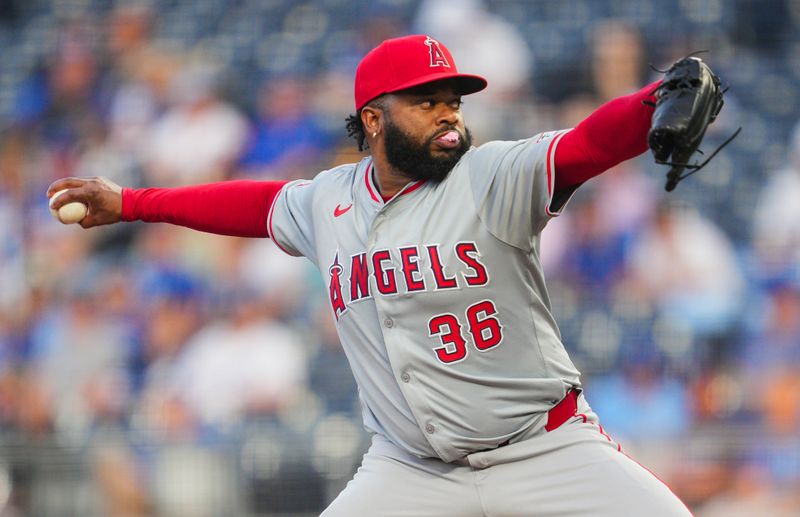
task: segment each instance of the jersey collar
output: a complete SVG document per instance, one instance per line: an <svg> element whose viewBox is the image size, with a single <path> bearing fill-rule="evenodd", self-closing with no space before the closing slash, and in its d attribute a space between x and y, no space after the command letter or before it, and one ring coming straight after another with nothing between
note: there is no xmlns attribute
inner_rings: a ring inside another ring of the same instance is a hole
<svg viewBox="0 0 800 517"><path fill-rule="evenodd" d="M383 204L387 203L393 199L410 193L420 188L425 182L425 180L419 180L406 184L396 195L391 198L385 198L379 194L379 190L373 174L373 163L371 160L365 171L365 184L372 200L379 204Z"/></svg>

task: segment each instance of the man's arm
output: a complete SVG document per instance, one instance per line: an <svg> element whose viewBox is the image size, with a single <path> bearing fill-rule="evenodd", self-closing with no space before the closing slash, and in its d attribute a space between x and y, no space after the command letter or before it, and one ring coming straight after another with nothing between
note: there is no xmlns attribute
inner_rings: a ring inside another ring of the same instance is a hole
<svg viewBox="0 0 800 517"><path fill-rule="evenodd" d="M661 82L657 81L632 94L614 99L604 104L562 137L555 152L555 188L554 198L571 192L582 183L621 162L639 155L648 149L647 138L655 103L654 91Z"/></svg>
<svg viewBox="0 0 800 517"><path fill-rule="evenodd" d="M271 206L286 181L261 181L241 180L166 189L125 189L104 178L65 178L52 183L47 192L48 198L60 190L69 189L52 203L52 208L57 209L64 204L75 201L82 202L89 207L88 215L79 224L85 228L125 221L167 222L201 231L225 235L247 237L269 237L266 222Z"/></svg>

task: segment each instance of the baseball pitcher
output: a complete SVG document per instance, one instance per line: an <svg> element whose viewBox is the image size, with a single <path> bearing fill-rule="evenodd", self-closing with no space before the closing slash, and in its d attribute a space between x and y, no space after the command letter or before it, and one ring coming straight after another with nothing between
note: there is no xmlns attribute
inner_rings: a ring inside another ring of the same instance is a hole
<svg viewBox="0 0 800 517"><path fill-rule="evenodd" d="M654 111L681 86L670 78L605 104L571 130L545 132L520 141L494 141L474 148L460 109L461 98L488 86L483 77L459 73L452 55L442 43L422 34L384 41L362 59L355 76L355 114L347 119L347 131L369 155L360 161L321 172L314 179L285 182L234 181L169 189L124 189L102 178L57 180L49 187L48 197L66 189L52 204L54 210L72 201L88 205L88 215L79 223L85 228L124 221L167 222L217 234L271 238L287 254L306 257L317 266L327 286L331 314L358 385L365 426L373 441L352 481L323 513L324 517L381 516L427 516L498 517L554 515L653 516L691 515L665 484L625 454L603 429L583 394L579 373L565 351L551 307L540 260L540 233L550 219L558 215L581 184L618 163L647 151ZM671 144L664 135L678 130L660 128L660 157L668 158Z"/></svg>

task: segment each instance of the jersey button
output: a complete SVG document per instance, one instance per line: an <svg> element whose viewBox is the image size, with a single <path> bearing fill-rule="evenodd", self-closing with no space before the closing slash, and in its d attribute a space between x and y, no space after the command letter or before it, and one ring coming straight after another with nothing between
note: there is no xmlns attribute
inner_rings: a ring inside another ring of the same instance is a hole
<svg viewBox="0 0 800 517"><path fill-rule="evenodd" d="M429 434L433 434L435 431L435 427L433 424L429 423L425 425L425 431Z"/></svg>
<svg viewBox="0 0 800 517"><path fill-rule="evenodd" d="M388 317L384 320L384 323L385 327L390 328L394 327L394 323L392 319Z"/></svg>
<svg viewBox="0 0 800 517"><path fill-rule="evenodd" d="M411 377L409 373L407 372L403 372L401 375L401 380L405 383L409 383L411 379Z"/></svg>

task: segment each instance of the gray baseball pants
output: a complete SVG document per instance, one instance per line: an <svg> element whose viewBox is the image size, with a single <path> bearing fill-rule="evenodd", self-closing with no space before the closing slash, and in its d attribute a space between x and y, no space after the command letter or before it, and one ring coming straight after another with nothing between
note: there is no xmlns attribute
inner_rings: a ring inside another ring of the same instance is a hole
<svg viewBox="0 0 800 517"><path fill-rule="evenodd" d="M620 448L598 425L597 418L581 395L579 399L578 413L558 428L522 441L491 450L471 454L457 463L445 463L437 459L421 459L405 452L377 434L358 471L342 492L323 513L321 517L452 517L645 516L649 517L690 516L691 512L667 486L646 469L623 453Z"/></svg>

